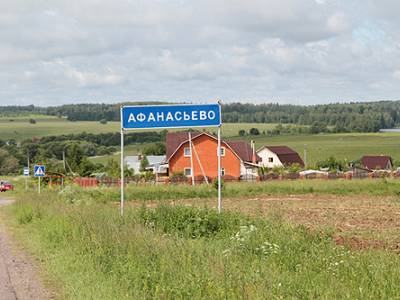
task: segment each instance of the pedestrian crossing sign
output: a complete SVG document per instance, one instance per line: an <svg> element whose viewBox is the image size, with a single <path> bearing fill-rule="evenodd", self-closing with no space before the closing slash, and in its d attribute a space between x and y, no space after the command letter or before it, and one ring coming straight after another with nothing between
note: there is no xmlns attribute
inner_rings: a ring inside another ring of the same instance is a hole
<svg viewBox="0 0 400 300"><path fill-rule="evenodd" d="M37 177L44 177L45 175L45 166L43 165L35 165L34 168L34 176Z"/></svg>

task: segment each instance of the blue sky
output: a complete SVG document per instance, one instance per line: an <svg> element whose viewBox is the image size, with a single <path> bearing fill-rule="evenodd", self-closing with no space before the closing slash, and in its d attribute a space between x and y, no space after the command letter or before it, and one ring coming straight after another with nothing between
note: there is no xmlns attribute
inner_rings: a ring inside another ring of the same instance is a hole
<svg viewBox="0 0 400 300"><path fill-rule="evenodd" d="M400 99L400 21L396 13L400 11L400 2L393 0L279 0L198 0L138 0L104 1L88 0L53 1L16 0L0 2L0 105L54 105L83 102L118 102L128 100L208 102L220 99L224 102L239 101L257 103L270 102L304 104L392 99Z"/></svg>

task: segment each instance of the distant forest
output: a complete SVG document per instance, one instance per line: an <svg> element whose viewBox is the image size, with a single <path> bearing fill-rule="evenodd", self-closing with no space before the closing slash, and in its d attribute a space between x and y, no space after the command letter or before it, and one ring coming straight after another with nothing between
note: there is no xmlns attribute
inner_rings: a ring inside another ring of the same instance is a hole
<svg viewBox="0 0 400 300"><path fill-rule="evenodd" d="M378 102L372 102L317 105L310 106L270 104L249 104L241 103L223 104L222 109L224 122L231 123L275 123L305 125L323 127L330 127L332 132L375 132L385 128L391 128L400 125L400 101L380 101ZM43 114L55 116L64 117L71 121L119 121L119 105L113 104L72 104L52 107L18 106L10 106L0 107L0 115L11 115L28 113L37 114ZM134 104L149 104L143 102ZM162 104L158 102L155 104Z"/></svg>

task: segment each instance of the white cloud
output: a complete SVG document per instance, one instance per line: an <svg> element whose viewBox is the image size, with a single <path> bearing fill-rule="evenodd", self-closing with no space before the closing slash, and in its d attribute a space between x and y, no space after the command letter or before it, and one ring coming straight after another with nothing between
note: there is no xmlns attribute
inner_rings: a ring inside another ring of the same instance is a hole
<svg viewBox="0 0 400 300"><path fill-rule="evenodd" d="M331 101L379 99L386 97L397 99L400 92L399 79L400 62L399 31L400 23L395 12L400 6L396 0L368 1L308 0L247 0L192 0L123 0L116 2L111 0L29 1L17 0L0 2L0 104L24 104L28 103L57 104L78 101L118 101L122 99L196 101L219 98L225 101L244 100L255 102L265 100L308 104Z"/></svg>

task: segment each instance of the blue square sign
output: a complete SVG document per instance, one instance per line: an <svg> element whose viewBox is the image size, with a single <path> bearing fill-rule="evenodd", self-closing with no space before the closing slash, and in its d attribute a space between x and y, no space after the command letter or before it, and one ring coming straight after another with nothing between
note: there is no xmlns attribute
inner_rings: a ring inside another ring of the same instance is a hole
<svg viewBox="0 0 400 300"><path fill-rule="evenodd" d="M44 177L45 175L45 166L43 165L35 165L34 168L34 176L37 177Z"/></svg>

